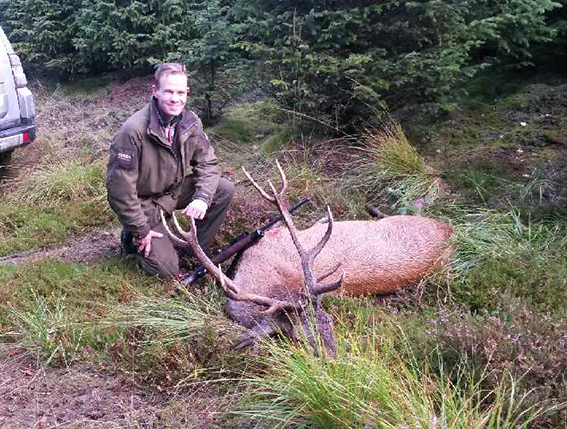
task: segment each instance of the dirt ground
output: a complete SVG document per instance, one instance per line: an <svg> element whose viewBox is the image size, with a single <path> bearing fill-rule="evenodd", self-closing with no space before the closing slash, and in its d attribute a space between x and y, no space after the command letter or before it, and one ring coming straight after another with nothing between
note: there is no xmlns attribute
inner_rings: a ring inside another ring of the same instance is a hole
<svg viewBox="0 0 567 429"><path fill-rule="evenodd" d="M120 254L120 228L106 231L99 231L74 239L62 246L56 247L50 247L17 253L0 258L0 264L23 264L42 259L50 259L65 262L75 262L90 263L100 261Z"/></svg>
<svg viewBox="0 0 567 429"><path fill-rule="evenodd" d="M39 428L43 429L60 428L207 428L220 427L214 420L214 413L226 406L230 398L217 396L207 385L190 393L177 395L135 386L121 376L96 371L85 365L75 365L69 368L44 368L28 357L15 357L5 350L0 353L0 428Z"/></svg>

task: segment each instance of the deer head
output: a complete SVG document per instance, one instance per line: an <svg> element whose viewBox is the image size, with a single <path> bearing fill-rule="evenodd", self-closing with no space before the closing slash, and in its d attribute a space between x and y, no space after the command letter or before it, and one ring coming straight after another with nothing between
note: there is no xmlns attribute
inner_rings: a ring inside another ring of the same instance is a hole
<svg viewBox="0 0 567 429"><path fill-rule="evenodd" d="M162 213L162 220L170 236L174 241L190 246L201 265L218 280L225 294L229 300L248 302L263 308L260 312L264 317L233 346L238 349L250 345L258 338L279 331L285 333L294 341L298 341L296 326L300 325L315 354L319 354L319 343L323 344L323 353L334 357L336 349L332 329L332 319L321 307L321 295L339 289L344 279L344 271L338 281L326 284L321 282L340 268L340 263L316 279L313 273L314 261L331 237L333 226L333 218L329 208L327 208L329 221L326 232L317 244L312 249L305 249L299 241L297 230L291 217L285 197L288 185L285 174L278 161L275 161L281 177L282 185L279 193L270 180L271 195L261 188L243 167L244 174L265 199L276 205L283 218L299 256L303 275L303 284L292 290L279 288L276 282L270 285L264 285L262 294L258 294L256 290L250 290L250 285L238 284L224 275L220 267L215 265L205 253L198 242L195 221L191 218L191 231L184 231L180 226L175 216L173 216L174 224L183 241L171 232Z"/></svg>

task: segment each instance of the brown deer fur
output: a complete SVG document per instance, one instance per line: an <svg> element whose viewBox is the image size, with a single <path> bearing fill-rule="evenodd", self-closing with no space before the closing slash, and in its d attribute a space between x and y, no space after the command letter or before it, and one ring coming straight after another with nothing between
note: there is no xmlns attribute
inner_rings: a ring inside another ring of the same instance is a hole
<svg viewBox="0 0 567 429"><path fill-rule="evenodd" d="M376 221L349 221L335 222L330 240L315 260L314 267L314 274L319 275L330 270L339 262L346 275L341 287L336 293L355 296L388 294L422 279L446 260L449 251L448 242L452 232L451 228L443 222L431 218L416 216L392 216ZM299 256L286 227L268 230L264 238L245 252L233 280L256 293L271 296L275 288L296 291L302 287L303 279ZM323 224L317 224L310 228L299 232L299 239L305 247L312 247L321 239L327 227ZM339 279L340 271L326 280L331 282Z"/></svg>
<svg viewBox="0 0 567 429"><path fill-rule="evenodd" d="M177 229L191 247L199 261L207 270L221 281L221 285L228 298L226 309L230 317L250 329L234 347L241 348L252 344L259 338L278 332L286 332L292 339L297 339L296 325L298 321L316 354L320 352L314 334L318 332L324 347L322 352L332 355L336 352L332 331L332 319L321 306L321 296L327 292L359 296L391 293L425 277L447 260L452 250L448 242L453 230L442 221L420 216L394 216L375 221L352 221L334 222L329 210L329 225L317 224L301 232L296 229L284 198L288 184L281 166L276 161L282 180L282 189L278 192L271 183L272 195L267 193L245 172L248 178L264 198L274 203L282 214L287 228L270 229L263 239L245 251L233 280L227 279L205 254L198 244L194 221L190 232L183 232L174 218Z"/></svg>
<svg viewBox="0 0 567 429"><path fill-rule="evenodd" d="M314 262L314 275L318 276L329 271L340 262L344 277L341 287L333 293L355 296L388 294L396 291L422 279L439 267L448 259L452 250L449 241L452 231L451 227L441 221L421 216L393 216L375 221L350 221L334 222L331 238ZM304 282L298 253L292 242L288 229L283 227L267 231L265 237L245 252L235 274L234 281L248 292L278 298L297 295L302 292ZM261 311L265 308L245 301L229 300L226 309L230 317L251 329L266 317ZM321 239L327 227L323 224L317 224L297 234L304 247L312 247ZM326 279L327 283L337 281L341 274L340 270Z"/></svg>

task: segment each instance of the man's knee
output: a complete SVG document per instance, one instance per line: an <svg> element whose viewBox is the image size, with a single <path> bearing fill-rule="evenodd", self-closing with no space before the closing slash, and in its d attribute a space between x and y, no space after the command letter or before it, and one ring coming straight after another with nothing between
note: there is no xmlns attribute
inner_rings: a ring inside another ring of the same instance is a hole
<svg viewBox="0 0 567 429"><path fill-rule="evenodd" d="M214 198L215 202L222 204L223 203L228 204L232 201L234 194L234 184L230 181L224 178L220 178L216 193Z"/></svg>
<svg viewBox="0 0 567 429"><path fill-rule="evenodd" d="M171 242L167 236L167 233L161 225L156 225L153 230L163 234L163 237L152 239L152 245L150 253L148 257L138 254L138 265L143 271L152 276L157 276L162 279L169 279L177 277L179 273L179 258Z"/></svg>

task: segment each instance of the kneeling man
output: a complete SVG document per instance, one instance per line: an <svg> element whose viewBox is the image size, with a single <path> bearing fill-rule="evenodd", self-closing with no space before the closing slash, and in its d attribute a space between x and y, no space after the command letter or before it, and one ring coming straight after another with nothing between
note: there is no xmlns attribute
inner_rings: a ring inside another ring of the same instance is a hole
<svg viewBox="0 0 567 429"><path fill-rule="evenodd" d="M122 235L123 245L132 247L138 255L140 267L147 273L164 279L177 277L180 271L178 254L163 227L159 216L160 208L169 218L174 210L181 209L183 214L195 218L198 231L199 242L205 251L210 246L231 204L234 191L232 183L220 177L220 170L216 156L199 118L185 106L189 90L187 75L183 64L167 63L158 66L152 88L153 97L149 105L132 115L116 134L111 146L106 181L109 203L124 227Z"/></svg>

